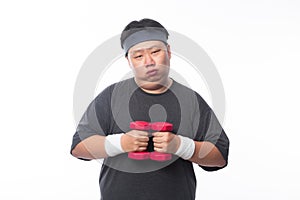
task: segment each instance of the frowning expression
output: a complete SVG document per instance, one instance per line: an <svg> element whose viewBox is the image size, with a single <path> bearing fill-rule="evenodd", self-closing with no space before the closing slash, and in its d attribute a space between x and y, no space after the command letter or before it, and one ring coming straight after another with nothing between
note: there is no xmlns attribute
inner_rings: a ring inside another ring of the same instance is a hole
<svg viewBox="0 0 300 200"><path fill-rule="evenodd" d="M169 46L164 43L160 41L146 41L137 44L129 49L127 58L130 66L131 66L135 75L135 78L141 81L155 82L159 82L166 79L169 74L170 62L171 54Z"/></svg>

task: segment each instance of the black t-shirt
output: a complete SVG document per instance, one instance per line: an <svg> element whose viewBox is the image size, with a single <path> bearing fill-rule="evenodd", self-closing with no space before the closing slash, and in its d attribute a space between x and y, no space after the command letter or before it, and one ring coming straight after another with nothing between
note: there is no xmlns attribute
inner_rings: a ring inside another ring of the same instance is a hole
<svg viewBox="0 0 300 200"><path fill-rule="evenodd" d="M175 81L167 91L161 94L149 94L140 89L136 84L133 78L112 85L107 88L97 96L87 109L78 125L76 132L73 138L72 149L81 141L93 135L97 134L105 136L111 134L125 133L130 130L129 125L131 121L168 122L173 124L173 133L191 138L197 141L208 141L213 143L220 151L227 163L228 153L229 141L219 122L211 109L199 94ZM106 158L103 163L100 176L100 185L101 195L103 200L117 200L121 199L128 200L136 199L143 200L153 199L160 200L170 199L174 200L191 199L195 199L196 181L192 163L173 155L171 161L159 162L150 160L138 161L127 158L127 152L113 157ZM219 167L210 167L201 166L204 170L213 171L220 169Z"/></svg>

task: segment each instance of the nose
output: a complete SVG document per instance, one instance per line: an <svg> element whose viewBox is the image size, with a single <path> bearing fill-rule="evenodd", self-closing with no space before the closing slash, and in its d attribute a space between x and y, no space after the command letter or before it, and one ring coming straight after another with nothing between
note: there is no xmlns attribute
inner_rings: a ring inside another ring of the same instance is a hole
<svg viewBox="0 0 300 200"><path fill-rule="evenodd" d="M144 60L144 63L146 67L153 66L155 65L155 62L150 53L146 53Z"/></svg>

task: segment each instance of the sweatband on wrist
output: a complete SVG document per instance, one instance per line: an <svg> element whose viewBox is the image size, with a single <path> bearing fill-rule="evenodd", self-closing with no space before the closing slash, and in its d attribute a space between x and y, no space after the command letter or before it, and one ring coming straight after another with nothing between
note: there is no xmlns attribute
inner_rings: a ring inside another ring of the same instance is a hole
<svg viewBox="0 0 300 200"><path fill-rule="evenodd" d="M186 160L190 159L193 155L195 150L195 145L194 140L190 139L190 138L179 135L178 136L180 139L180 145L178 149L175 154L176 155Z"/></svg>
<svg viewBox="0 0 300 200"><path fill-rule="evenodd" d="M125 152L122 148L121 145L121 137L123 134L123 133L121 134L114 134L106 136L105 141L105 150L108 156L112 157Z"/></svg>

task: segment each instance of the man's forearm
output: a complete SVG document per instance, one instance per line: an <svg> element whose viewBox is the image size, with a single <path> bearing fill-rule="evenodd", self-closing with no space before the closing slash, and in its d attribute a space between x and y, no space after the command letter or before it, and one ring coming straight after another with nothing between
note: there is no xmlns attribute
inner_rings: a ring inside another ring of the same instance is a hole
<svg viewBox="0 0 300 200"><path fill-rule="evenodd" d="M194 141L195 143L195 150L193 156L189 159L190 161L200 165L202 166L213 167L223 167L226 163L226 162L223 157L219 150L217 149L215 145L209 142L205 142Z"/></svg>
<svg viewBox="0 0 300 200"><path fill-rule="evenodd" d="M82 141L78 144L76 146L72 151L72 155L78 158L89 159L99 159L104 158L108 156L106 153L105 148L105 136L95 135L90 137L89 137Z"/></svg>
<svg viewBox="0 0 300 200"><path fill-rule="evenodd" d="M215 145L209 142L205 142L194 141L195 143L195 150L193 156L189 159L190 161L203 166L214 167L223 167L226 163L226 162L220 152L215 146ZM72 155L78 158L89 159L99 159L104 158L108 156L105 150L105 136L95 135L94 135L80 142L72 151Z"/></svg>

